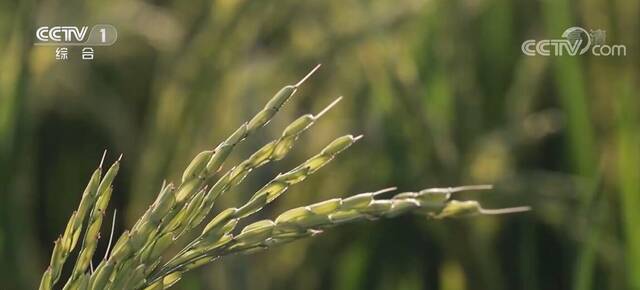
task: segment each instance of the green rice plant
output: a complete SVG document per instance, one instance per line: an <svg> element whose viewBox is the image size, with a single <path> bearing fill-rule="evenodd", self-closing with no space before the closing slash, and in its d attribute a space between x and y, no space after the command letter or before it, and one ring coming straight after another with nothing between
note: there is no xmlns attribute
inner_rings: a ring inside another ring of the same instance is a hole
<svg viewBox="0 0 640 290"><path fill-rule="evenodd" d="M113 188L112 183L120 167L121 157L102 175L103 160L93 174L82 196L78 210L73 213L63 234L55 242L50 264L42 276L40 290L52 290L60 279L63 266L83 235L83 239L70 276L62 288L71 290L131 289L166 290L179 281L183 273L211 262L223 256L240 253L250 253L318 234L326 228L350 222L392 217L406 213L415 213L434 219L481 214L499 214L526 211L529 207L519 207L495 210L485 210L475 201L458 201L451 198L452 193L470 190L487 190L492 188L486 185L428 189L416 192L401 193L387 199L377 197L396 188L388 188L375 192L359 194L348 198L337 198L286 211L273 220L264 220L252 223L237 232L236 227L239 221L254 214L286 192L290 186L303 181L363 137L346 135L333 140L317 154L289 171L278 175L260 189L243 205L222 210L203 227L200 234L174 255L168 256L172 247L179 247L178 238L195 231L210 215L216 199L239 184L255 169L270 162L282 159L290 152L298 136L311 127L318 119L339 102L341 98L335 100L317 115L305 114L289 124L278 138L266 144L241 163L231 168L214 181L224 162L236 146L254 132L267 124L307 78L317 70L318 65L297 84L282 87L252 119L242 125L214 149L198 153L184 171L179 185L164 183L156 199L130 230L124 232L111 248L111 235L104 258L94 270L91 262L99 240L101 226Z"/></svg>

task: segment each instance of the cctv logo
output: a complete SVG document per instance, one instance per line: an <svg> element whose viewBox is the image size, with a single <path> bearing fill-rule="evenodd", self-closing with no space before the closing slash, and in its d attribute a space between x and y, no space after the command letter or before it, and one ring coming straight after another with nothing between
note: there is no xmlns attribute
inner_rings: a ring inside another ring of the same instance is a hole
<svg viewBox="0 0 640 290"><path fill-rule="evenodd" d="M562 37L565 39L546 39L537 41L532 39L524 41L521 46L522 52L528 56L548 56L552 55L557 56L561 56L566 53L571 56L582 55L589 51L596 56L626 56L626 46L621 44L609 45L605 43L606 35L606 31L600 29L589 32L583 28L579 27L570 27L563 32Z"/></svg>
<svg viewBox="0 0 640 290"><path fill-rule="evenodd" d="M37 39L42 42L58 42L62 43L69 42L82 42L87 34L88 26L83 26L79 27L73 26L56 26L52 27L44 26L37 29L36 34Z"/></svg>
<svg viewBox="0 0 640 290"><path fill-rule="evenodd" d="M36 39L35 40L34 45L45 46L57 46L61 45L68 46L111 46L117 41L117 30L113 25L107 24L97 24L92 26L39 26L35 32Z"/></svg>

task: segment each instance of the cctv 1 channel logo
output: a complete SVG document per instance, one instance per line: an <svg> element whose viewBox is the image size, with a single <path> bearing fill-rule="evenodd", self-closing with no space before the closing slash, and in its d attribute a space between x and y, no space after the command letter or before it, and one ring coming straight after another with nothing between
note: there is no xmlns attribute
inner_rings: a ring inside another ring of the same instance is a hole
<svg viewBox="0 0 640 290"><path fill-rule="evenodd" d="M65 46L111 46L117 41L117 30L113 25L105 24L99 24L92 27L89 32L89 26L42 26L37 29L35 34L37 40L34 45Z"/></svg>
<svg viewBox="0 0 640 290"><path fill-rule="evenodd" d="M40 26L35 32L36 40L34 44L38 46L57 46L55 50L55 59L59 61L66 61L72 57L77 53L80 55L82 60L93 60L95 56L94 46L111 46L116 42L118 34L116 29L113 25L105 24L91 26L91 31L88 26ZM82 46L80 53L72 50L66 46Z"/></svg>

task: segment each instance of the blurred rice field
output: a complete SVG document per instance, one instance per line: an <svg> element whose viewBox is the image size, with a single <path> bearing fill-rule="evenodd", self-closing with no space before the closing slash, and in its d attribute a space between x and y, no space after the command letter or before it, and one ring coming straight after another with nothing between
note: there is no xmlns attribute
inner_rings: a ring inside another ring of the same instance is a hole
<svg viewBox="0 0 640 290"><path fill-rule="evenodd" d="M337 96L344 96L342 103L299 140L293 155L258 172L237 190L225 196L217 209L241 202L272 177L306 159L335 137L351 132L365 135L364 141L264 211L262 218L274 216L282 210L332 197L373 190L394 185L404 190L478 183L495 184L494 192L467 195L494 207L527 204L535 209L525 214L434 222L413 216L337 228L320 236L250 256L229 257L188 275L175 289L390 289L495 290L518 289L640 289L640 57L640 1L545 0L541 1L480 0L476 1L368 1L346 0L312 1L64 1L0 1L0 289L36 289L54 243L79 200L83 186L106 147L111 158L124 152L123 168L116 183L111 212L117 207L116 235L129 227L146 208L164 180L177 180L193 154L212 147L259 108L277 89L298 79L318 62L324 65L265 130L249 140L230 158L237 162L281 131L285 124L304 112L316 112ZM97 47L94 61L55 61L55 47L34 47L34 32L39 25L89 25L110 23L119 29L119 39L113 47ZM520 51L523 40L557 38L570 26L606 30L607 42L625 44L627 56L526 56Z"/></svg>

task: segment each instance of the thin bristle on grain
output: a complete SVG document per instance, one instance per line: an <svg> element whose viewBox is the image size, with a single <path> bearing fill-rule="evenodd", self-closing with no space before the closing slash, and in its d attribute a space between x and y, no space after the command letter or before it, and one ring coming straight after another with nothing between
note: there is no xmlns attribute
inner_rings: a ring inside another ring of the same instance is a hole
<svg viewBox="0 0 640 290"><path fill-rule="evenodd" d="M398 190L397 189L397 187L390 187L386 188L373 192L373 196L377 196L382 194L394 191Z"/></svg>
<svg viewBox="0 0 640 290"><path fill-rule="evenodd" d="M321 111L314 116L315 118L319 118L329 111L330 110L342 100L344 98L341 96L337 98L331 103L327 106Z"/></svg>
<svg viewBox="0 0 640 290"><path fill-rule="evenodd" d="M302 78L299 82L294 85L293 86L297 88L298 87L301 85L317 71L321 66L321 64L317 64L309 73Z"/></svg>
<svg viewBox="0 0 640 290"><path fill-rule="evenodd" d="M99 168L103 168L104 161L106 157L107 151L107 149L105 149L103 153L102 157L100 161L98 169Z"/></svg>
<svg viewBox="0 0 640 290"><path fill-rule="evenodd" d="M117 211L117 209L114 209L114 211L112 219L112 224L111 228L108 242L107 247L104 254L103 260L106 260L109 255L110 249L112 245L114 232L116 219Z"/></svg>
<svg viewBox="0 0 640 290"><path fill-rule="evenodd" d="M508 214L522 212L530 211L532 207L528 206L522 206L518 207L505 208L497 209L487 209L481 208L480 211L481 214L491 215L495 215Z"/></svg>

